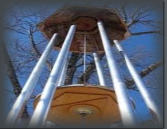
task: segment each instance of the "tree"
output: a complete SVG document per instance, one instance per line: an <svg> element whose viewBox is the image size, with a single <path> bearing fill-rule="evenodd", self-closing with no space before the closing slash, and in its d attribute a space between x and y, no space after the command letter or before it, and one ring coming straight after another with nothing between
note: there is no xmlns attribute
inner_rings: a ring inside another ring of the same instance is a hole
<svg viewBox="0 0 167 129"><path fill-rule="evenodd" d="M50 15L45 9L47 15L43 15L40 10L36 12L32 10L28 11L18 12L18 9L12 12L10 16L10 20L12 17L12 21L6 25L7 33L11 35L12 43L13 44L9 43L8 48L9 57L8 66L8 74L13 84L14 93L17 97L20 92L23 84L30 73L41 55L46 45L47 41L39 31L36 25L45 18ZM150 10L138 8L134 9L131 14L125 5L115 9L123 19L131 33L131 37L136 36L151 34L160 34L161 30L157 27L159 21L150 18L152 11ZM83 83L84 77L86 77L86 82L98 84L97 76L95 73L95 66L93 58L91 54L87 55L87 64L86 73L82 73L83 63L83 55L81 54L72 53L69 57L69 62L66 75L65 85L76 83ZM57 55L57 51L52 51L46 63L46 68L44 68L44 71L39 80L38 85L41 87L36 88L31 98L31 102L37 94L41 92L47 79L50 72L54 63L56 55ZM162 64L162 60L160 60L143 67L139 72L142 78L146 76L157 68ZM135 65L142 65L137 61L145 56L150 54L146 52L141 52L137 49L130 56L129 54L130 58ZM124 80L128 89L137 90L132 79L129 74L125 74L123 71L120 73L124 74ZM100 59L103 64L105 73L107 77L106 80L110 79L107 66L105 56L100 54ZM121 57L117 52L113 50L118 64L123 68L125 67L123 61ZM148 30L136 32L134 28L141 25L149 28ZM24 114L28 117L27 111L31 112L32 108L27 104L24 110ZM151 30L149 29L151 25Z"/></svg>

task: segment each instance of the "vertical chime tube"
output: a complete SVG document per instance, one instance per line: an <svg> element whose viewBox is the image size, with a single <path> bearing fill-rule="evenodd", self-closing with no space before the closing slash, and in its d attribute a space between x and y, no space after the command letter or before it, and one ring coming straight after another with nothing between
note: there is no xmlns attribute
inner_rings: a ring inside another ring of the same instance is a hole
<svg viewBox="0 0 167 129"><path fill-rule="evenodd" d="M84 75L84 85L86 85L86 75L85 77L86 73L86 47L87 43L86 39L86 35L84 35L84 64L83 68L84 72L83 71Z"/></svg>
<svg viewBox="0 0 167 129"><path fill-rule="evenodd" d="M59 79L58 78L58 82L57 86L60 86L64 85L65 77L68 64L68 60L67 59L64 65Z"/></svg>
<svg viewBox="0 0 167 129"><path fill-rule="evenodd" d="M93 55L95 63L98 76L99 82L101 86L106 86L105 78L104 77L101 65L98 57L97 53L93 53Z"/></svg>
<svg viewBox="0 0 167 129"><path fill-rule="evenodd" d="M76 26L75 25L71 25L71 26L66 37L62 47L59 53L54 65L47 81L44 88L39 101L36 107L32 117L29 124L30 127L40 126L44 124L51 104L52 99L56 89L58 80L60 76L63 66L66 61L68 52L72 42L76 28Z"/></svg>
<svg viewBox="0 0 167 129"><path fill-rule="evenodd" d="M31 73L22 90L20 94L16 100L13 106L8 115L7 119L7 123L10 123L11 127L14 124L17 119L18 116L21 111L21 110L26 102L30 97L34 88L36 85L45 63L47 59L48 55L50 52L56 40L57 34L55 33L52 37L50 41L42 54L39 60L33 69Z"/></svg>
<svg viewBox="0 0 167 129"><path fill-rule="evenodd" d="M108 38L102 23L100 20L97 24L98 24L98 27L102 41L104 48L106 56L109 69L113 83L113 85L116 95L120 112L123 124L126 126L133 126L135 124L135 120L134 113L132 109L132 105L131 105L125 88L127 87L121 79L117 66L112 53L109 39Z"/></svg>
<svg viewBox="0 0 167 129"><path fill-rule="evenodd" d="M113 43L114 41L116 47L124 59L125 62L131 75L134 80L137 87L143 98L143 99L150 110L151 109L155 114L156 112L157 117L159 120L160 122L161 120L160 115L154 102L151 97L151 96L147 90L141 78L135 69L133 65L129 59L127 55L124 51L122 47L117 40L113 40Z"/></svg>

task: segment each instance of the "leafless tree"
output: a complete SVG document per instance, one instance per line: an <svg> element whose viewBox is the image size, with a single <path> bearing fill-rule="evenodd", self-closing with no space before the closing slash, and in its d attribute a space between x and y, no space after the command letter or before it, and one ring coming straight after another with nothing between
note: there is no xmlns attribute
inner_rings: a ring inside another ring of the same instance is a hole
<svg viewBox="0 0 167 129"><path fill-rule="evenodd" d="M8 48L9 55L8 66L8 73L12 83L13 83L14 95L18 96L22 88L20 81L23 78L28 78L28 76L41 55L48 41L44 38L37 28L37 23L38 23L49 15L49 14L45 16L40 13L42 12L25 11L17 13L14 12L10 14L10 20L12 17L12 22L7 22L6 28L7 30L6 34L12 34L12 43L9 43ZM160 29L156 26L158 22L154 19L150 19L149 16L150 10L140 9L142 8L137 8L130 13L129 14L128 10L125 5L121 7L116 9L115 9L123 19L126 24L131 32L131 36L136 36L150 34L160 34ZM88 59L86 72L87 73L83 74L81 69L83 66L83 59L81 54L72 53L69 59L68 69L67 70L65 84L79 83L83 83L84 75L86 78L86 82L91 81L97 80L94 75L95 70L95 66L93 58L91 55L87 55L87 59ZM31 100L40 92L41 92L44 85L51 70L57 54L54 50L49 57L46 63L46 67L42 75L39 80L38 84L41 88L36 89L33 94ZM161 65L163 61L159 61L144 67L140 72L141 77L144 77ZM142 32L137 32L132 28L140 24L147 26L154 26L155 29ZM134 64L137 63L137 59L141 58L149 53L140 52L136 51L133 55L129 55ZM129 77L124 77L124 80L127 86L127 88L136 90L133 79ZM101 55L100 58L101 61L104 65L104 71L107 75L107 66L104 55ZM119 55L115 57L120 66L123 62L122 58ZM27 108L26 106L24 113L28 117Z"/></svg>

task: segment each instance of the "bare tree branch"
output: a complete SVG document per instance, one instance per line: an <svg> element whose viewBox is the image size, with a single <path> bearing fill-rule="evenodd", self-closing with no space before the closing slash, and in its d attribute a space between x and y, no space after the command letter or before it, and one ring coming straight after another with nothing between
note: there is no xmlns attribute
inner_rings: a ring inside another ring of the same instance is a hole
<svg viewBox="0 0 167 129"><path fill-rule="evenodd" d="M157 68L163 63L160 62L158 62L150 65L139 73L142 78L144 77ZM135 83L133 79L125 79L125 82L127 86L127 88L132 89L136 89L136 87L132 87Z"/></svg>
<svg viewBox="0 0 167 129"><path fill-rule="evenodd" d="M77 61L81 58L81 54L73 53L71 54L73 55L71 55L67 69L66 77L65 81L65 85L72 84L72 79L73 81L74 74L77 68L76 65Z"/></svg>
<svg viewBox="0 0 167 129"><path fill-rule="evenodd" d="M128 20L128 17L127 12L124 4L121 8L123 15L124 22L127 24Z"/></svg>
<svg viewBox="0 0 167 129"><path fill-rule="evenodd" d="M150 31L140 32L136 32L130 34L133 36L135 36L148 34L159 34L161 32L157 30L158 31Z"/></svg>
<svg viewBox="0 0 167 129"><path fill-rule="evenodd" d="M10 57L6 51L6 53L7 59L6 57L7 61L7 72L10 79L11 80L14 91L14 93L16 96L17 98L21 92L22 88L17 78L17 76L11 60ZM27 106L25 105L22 111L23 111L21 117L28 118L29 116L28 112L27 111Z"/></svg>
<svg viewBox="0 0 167 129"><path fill-rule="evenodd" d="M81 75L78 80L79 85L80 84L84 83L84 76L85 78L86 83L92 74L95 68L95 65L94 60L91 62L90 62L86 69L86 72ZM103 58L104 54L100 54L102 55L99 55L99 60L101 60Z"/></svg>
<svg viewBox="0 0 167 129"><path fill-rule="evenodd" d="M36 45L33 37L33 33L31 28L30 26L29 35L29 36L32 46L33 49L36 54L37 58L40 58L41 54ZM47 59L46 63L50 72L52 69L52 65Z"/></svg>

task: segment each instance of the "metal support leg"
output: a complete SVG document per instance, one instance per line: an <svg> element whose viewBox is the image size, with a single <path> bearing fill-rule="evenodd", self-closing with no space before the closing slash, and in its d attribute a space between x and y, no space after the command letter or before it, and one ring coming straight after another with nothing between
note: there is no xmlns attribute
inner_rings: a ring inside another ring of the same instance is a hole
<svg viewBox="0 0 167 129"><path fill-rule="evenodd" d="M150 110L151 109L155 114L156 112L157 117L159 120L160 122L161 120L160 115L154 102L151 97L151 96L145 86L140 76L135 69L133 65L129 59L127 55L124 51L122 47L117 40L113 40L113 43L114 41L116 47L121 54L124 59L125 62L131 75L134 80L137 87L143 98L143 99Z"/></svg>
<svg viewBox="0 0 167 129"><path fill-rule="evenodd" d="M135 119L134 114L132 110L132 104L131 106L125 87L126 89L126 86L123 81L122 81L119 73L118 70L116 63L112 54L110 42L108 38L104 28L102 22L98 22L98 27L103 44L107 60L111 76L113 83L113 85L116 95L119 107L122 120L123 124L126 126L133 126L135 123Z"/></svg>
<svg viewBox="0 0 167 129"><path fill-rule="evenodd" d="M32 117L29 125L30 127L34 126L35 127L43 125L47 116L50 106L52 99L56 89L57 83L59 78L64 64L67 58L67 56L72 40L73 39L76 28L76 26L74 25L72 25L69 30L62 47L59 53L52 70L47 81L42 93L39 101L36 107Z"/></svg>
<svg viewBox="0 0 167 129"><path fill-rule="evenodd" d="M65 65L64 63L63 69L61 73L59 80L58 78L58 82L57 86L61 86L64 85L65 77L68 64L68 60L66 60Z"/></svg>
<svg viewBox="0 0 167 129"><path fill-rule="evenodd" d="M56 40L57 34L54 34L44 51L36 65L31 73L22 90L20 94L16 100L11 110L8 115L7 119L7 123L8 123L12 126L15 122L16 121L18 116L21 111L21 110L23 107L23 106L30 97L33 91L34 87L35 87L43 68L45 63L47 59L47 57L51 50Z"/></svg>
<svg viewBox="0 0 167 129"><path fill-rule="evenodd" d="M93 53L95 63L98 76L99 82L101 86L106 86L105 78L104 77L101 65L97 54L95 53Z"/></svg>

